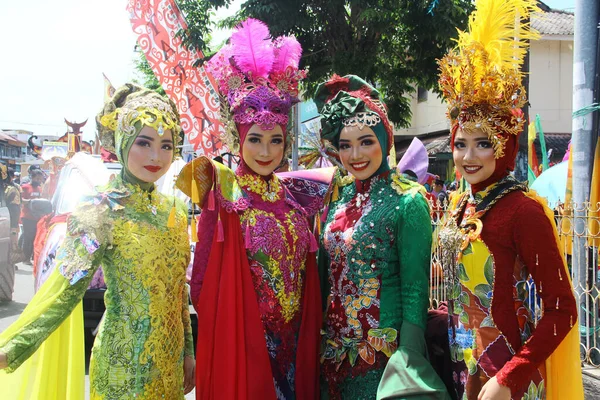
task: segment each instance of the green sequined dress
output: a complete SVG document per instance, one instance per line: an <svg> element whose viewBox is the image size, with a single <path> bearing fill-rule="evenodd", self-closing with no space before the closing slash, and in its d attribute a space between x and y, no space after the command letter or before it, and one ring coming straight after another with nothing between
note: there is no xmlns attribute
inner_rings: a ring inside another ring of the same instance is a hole
<svg viewBox="0 0 600 400"><path fill-rule="evenodd" d="M136 186L126 184L118 176L95 197L87 199L68 219L68 234L57 255L57 266L17 321L0 335L0 350L6 353L10 372L19 367L63 321L81 300L97 268L102 264L107 289L105 295L106 312L94 344L90 366L90 399L183 399L183 357L194 354L189 312L185 273L189 260L189 243L187 233L187 210L182 203L177 202L174 227L167 227L170 211L175 201L155 191L147 192Z"/></svg>
<svg viewBox="0 0 600 400"><path fill-rule="evenodd" d="M383 398L446 399L447 393L443 384L427 360L424 333L429 302L428 294L430 253L432 233L429 209L420 187L402 178L394 171L386 171L365 181L342 179L338 174L335 179L341 187L333 190L333 200L329 205L326 222L322 232L319 260L326 310L322 346L322 397L353 400Z"/></svg>

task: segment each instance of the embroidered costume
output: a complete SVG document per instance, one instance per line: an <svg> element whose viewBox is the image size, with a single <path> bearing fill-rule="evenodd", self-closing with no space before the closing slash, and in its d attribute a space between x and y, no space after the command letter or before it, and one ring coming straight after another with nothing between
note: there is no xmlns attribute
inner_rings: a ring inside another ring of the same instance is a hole
<svg viewBox="0 0 600 400"><path fill-rule="evenodd" d="M322 230L319 257L322 291L326 309L322 340L321 358L323 378L322 397L336 399L412 398L447 399L446 389L426 358L424 331L427 318L431 237L431 223L429 209L421 186L406 179L390 168L385 158L378 170L368 179L360 181L338 169L330 191L328 209ZM339 148L340 132L344 126L367 126L373 130L385 155L389 152L393 133L386 111L377 91L357 76L335 77L318 87L315 100L323 119L321 136Z"/></svg>
<svg viewBox="0 0 600 400"><path fill-rule="evenodd" d="M169 198L157 192L153 183L140 182L126 167L129 150L141 128L158 123L164 130L171 129L175 140L179 131L176 113L170 104L157 94L132 85L126 85L117 92L98 118L102 135L111 135L113 126L117 154L123 166L123 171L95 196L86 199L67 220L67 235L57 255L55 269L34 297L19 319L0 335L0 351L7 353L9 372L17 369L71 313L80 302L97 269L102 265L107 288L105 295L106 312L94 344L90 366L90 399L155 399L160 398L183 399L183 358L194 354L185 281L185 272L189 258L189 246L187 232L187 210L184 205Z"/></svg>
<svg viewBox="0 0 600 400"><path fill-rule="evenodd" d="M458 46L440 61L440 87L449 105L448 113L452 126L451 146L458 129L467 134L479 129L487 135L494 149L495 169L489 178L472 186L469 191L453 198L452 215L440 235L449 304L449 338L455 390L459 399L476 399L485 383L495 376L498 383L509 388L513 399L583 399L577 328L577 309L564 259L559 249L553 215L542 199L508 174L513 170L518 146L518 136L525 122L521 108L526 104L526 97L520 69L529 39L537 37L527 23L519 23L536 10L535 1L525 0L509 3L497 0L478 0L470 19L469 32L459 32Z"/></svg>
<svg viewBox="0 0 600 400"><path fill-rule="evenodd" d="M192 301L198 312L197 381L197 399L314 399L318 385L318 342L320 319L320 302L315 258L316 242L310 231L308 218L318 210L327 185L289 178L281 179L275 174L264 176L257 174L242 161L235 172L219 163L202 157L189 163L183 170L177 182L178 187L202 207L191 284ZM297 68L302 49L294 37L281 37L271 41L267 27L260 21L250 19L241 23L232 34L231 43L214 56L207 66L219 83L225 124L228 128L224 138L232 150L239 151L250 128L255 124L266 130L279 125L285 133L290 106L296 102L298 80L305 74ZM296 189L305 192L309 201L300 204L292 193Z"/></svg>

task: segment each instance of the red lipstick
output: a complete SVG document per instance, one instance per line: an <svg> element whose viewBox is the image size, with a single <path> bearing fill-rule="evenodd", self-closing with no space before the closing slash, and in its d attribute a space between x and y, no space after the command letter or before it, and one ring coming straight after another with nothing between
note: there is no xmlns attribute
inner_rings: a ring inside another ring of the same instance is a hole
<svg viewBox="0 0 600 400"><path fill-rule="evenodd" d="M262 166L266 166L270 165L273 161L274 160L266 161L255 160L258 164Z"/></svg>
<svg viewBox="0 0 600 400"><path fill-rule="evenodd" d="M350 164L354 170L358 171L362 171L366 169L370 162L366 161L365 162L353 163Z"/></svg>
<svg viewBox="0 0 600 400"><path fill-rule="evenodd" d="M144 166L145 169L151 172L155 173L162 169L162 167L158 166L146 165L148 166Z"/></svg>

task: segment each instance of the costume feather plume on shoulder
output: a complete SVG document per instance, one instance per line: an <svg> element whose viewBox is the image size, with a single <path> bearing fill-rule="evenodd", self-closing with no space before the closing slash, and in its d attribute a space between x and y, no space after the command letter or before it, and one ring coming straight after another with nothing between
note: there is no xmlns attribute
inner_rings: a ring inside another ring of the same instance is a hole
<svg viewBox="0 0 600 400"><path fill-rule="evenodd" d="M253 78L262 77L266 78L271 70L275 59L274 48L270 36L268 27L262 22L255 19L250 18L238 25L231 37L230 43L234 49L233 53L236 64L242 71L251 72Z"/></svg>

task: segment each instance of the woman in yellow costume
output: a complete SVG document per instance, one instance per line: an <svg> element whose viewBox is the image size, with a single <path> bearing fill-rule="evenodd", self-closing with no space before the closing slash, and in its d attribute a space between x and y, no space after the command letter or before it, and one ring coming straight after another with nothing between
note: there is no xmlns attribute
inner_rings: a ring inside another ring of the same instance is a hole
<svg viewBox="0 0 600 400"><path fill-rule="evenodd" d="M476 9L470 17L469 32L459 32L458 45L440 61L440 87L449 106L448 114L451 124L451 143L455 165L470 185L470 190L454 198L450 220L440 234L449 299L449 338L455 390L458 399L583 399L583 394L579 358L577 308L564 259L557 244L557 235L552 213L538 196L509 174L514 168L519 136L525 122L521 108L527 103L520 69L530 40L537 36L526 21L532 11L538 11L534 0L476 0Z"/></svg>
<svg viewBox="0 0 600 400"><path fill-rule="evenodd" d="M134 85L128 84L119 89L96 118L104 147L113 147L123 167L122 172L95 196L85 200L69 218L67 236L57 255L57 267L32 300L18 320L0 335L0 367L9 372L17 370L70 314L80 302L96 270L102 265L107 288L105 296L106 312L93 348L90 369L90 399L182 399L194 386L194 353L185 280L185 273L189 257L189 245L187 233L187 211L184 205L159 193L154 184L168 169L173 160L180 130L178 114L172 103L155 93ZM52 398L53 388L48 388L44 398ZM58 355L65 366L69 361L68 356Z"/></svg>

